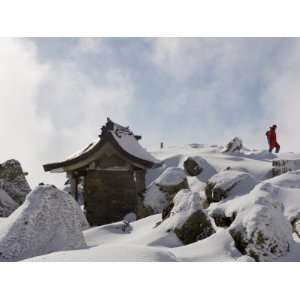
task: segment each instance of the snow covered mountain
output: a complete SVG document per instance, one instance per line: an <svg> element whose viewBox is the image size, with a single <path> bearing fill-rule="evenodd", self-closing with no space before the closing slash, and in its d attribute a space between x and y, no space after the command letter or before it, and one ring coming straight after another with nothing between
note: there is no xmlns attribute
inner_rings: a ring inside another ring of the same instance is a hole
<svg viewBox="0 0 300 300"><path fill-rule="evenodd" d="M151 169L146 176L147 186L142 204L144 217L132 222L123 221L83 230L84 241L80 240L80 245L66 247L62 245L61 250L53 245L58 243L48 243L52 248L47 249L47 240L43 239L43 244L36 250L22 257L30 261L300 261L300 171L294 171L272 178L272 161L276 156L265 151L244 149L227 153L223 147L193 144L181 147L171 147L152 152L153 156L163 161L162 167ZM0 219L0 248L2 252L9 253L9 249L2 249L5 245L3 236L6 228L12 229L17 219L20 228L19 215L23 215L32 209L36 198L31 193L23 205L31 205L31 209L20 206L10 217ZM75 209L67 195L54 189L50 194L45 191L33 191L34 195L42 194L47 207L51 208L51 193L55 193L55 206L60 198L66 202L65 208ZM58 227L68 223L60 221L55 228L56 238L61 242ZM74 213L66 212L60 219L74 217ZM36 233L30 234L30 239L35 239L39 230L35 227ZM77 224L76 235L71 237L80 236ZM36 256L41 254L40 247L46 255Z"/></svg>

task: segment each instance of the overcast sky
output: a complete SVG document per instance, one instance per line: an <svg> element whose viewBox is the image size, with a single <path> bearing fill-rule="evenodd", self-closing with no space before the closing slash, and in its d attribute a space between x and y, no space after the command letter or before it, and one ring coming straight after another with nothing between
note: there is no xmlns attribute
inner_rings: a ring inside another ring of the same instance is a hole
<svg viewBox="0 0 300 300"><path fill-rule="evenodd" d="M42 164L61 160L95 140L107 116L119 123L130 126L136 134L143 134L143 145L152 148L158 147L160 140L169 145L180 145L195 142L207 144L226 144L231 137L240 136L248 148L266 148L265 133L269 125L275 123L279 126L278 135L283 151L300 152L299 128L300 102L300 40L295 38L111 38L82 39L66 38L2 39L0 41L0 89L1 107L0 114L0 162L13 158L19 159L28 173L31 186L41 182L62 183L63 177L55 175L45 175L42 169Z"/></svg>

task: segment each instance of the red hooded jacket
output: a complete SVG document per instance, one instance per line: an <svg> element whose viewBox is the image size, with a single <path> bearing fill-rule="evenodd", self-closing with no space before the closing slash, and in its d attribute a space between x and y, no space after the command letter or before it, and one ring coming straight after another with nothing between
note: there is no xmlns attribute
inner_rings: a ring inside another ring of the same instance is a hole
<svg viewBox="0 0 300 300"><path fill-rule="evenodd" d="M277 144L277 140L275 128L271 127L269 131L268 130L268 135L270 146L271 147L275 147Z"/></svg>

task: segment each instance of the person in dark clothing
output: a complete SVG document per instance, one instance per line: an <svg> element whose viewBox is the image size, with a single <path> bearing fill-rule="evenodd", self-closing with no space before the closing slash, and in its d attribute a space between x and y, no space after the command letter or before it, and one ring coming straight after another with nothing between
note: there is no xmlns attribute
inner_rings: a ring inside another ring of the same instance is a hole
<svg viewBox="0 0 300 300"><path fill-rule="evenodd" d="M278 142L277 141L277 137L276 133L277 125L273 125L266 134L267 136L269 147L269 152L272 152L275 147L276 154L277 152L278 154L280 150L280 146Z"/></svg>

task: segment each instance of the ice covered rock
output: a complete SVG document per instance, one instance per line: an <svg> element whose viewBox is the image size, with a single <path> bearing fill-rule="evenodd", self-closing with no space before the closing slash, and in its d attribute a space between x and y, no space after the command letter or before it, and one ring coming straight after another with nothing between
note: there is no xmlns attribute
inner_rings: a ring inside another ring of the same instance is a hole
<svg viewBox="0 0 300 300"><path fill-rule="evenodd" d="M236 137L232 139L226 146L224 152L227 152L231 153L236 152L240 152L242 150L243 146L242 140L240 138Z"/></svg>
<svg viewBox="0 0 300 300"><path fill-rule="evenodd" d="M293 242L291 225L284 216L281 208L270 204L265 203L263 204L257 204L245 211L239 214L229 230L235 242L236 247L243 255L247 255L253 258L257 261L271 261L287 254Z"/></svg>
<svg viewBox="0 0 300 300"><path fill-rule="evenodd" d="M189 176L196 176L200 174L203 170L203 169L200 164L197 160L197 159L190 157L188 157L184 162L184 168L186 172Z"/></svg>
<svg viewBox="0 0 300 300"><path fill-rule="evenodd" d="M169 215L159 226L163 227L167 232L174 232L181 241L185 244L189 244L206 238L215 233L210 220L208 216L205 211L201 209L201 202L200 197L198 193L194 193L189 190L185 189L178 192L173 200L174 205Z"/></svg>
<svg viewBox="0 0 300 300"><path fill-rule="evenodd" d="M1 223L0 232L0 261L16 261L56 251L78 249L87 247L82 232L82 228L85 224L86 220L79 206L69 194L59 190L53 186L45 185L38 187L28 195L24 203L7 218Z"/></svg>
<svg viewBox="0 0 300 300"><path fill-rule="evenodd" d="M225 170L211 177L206 186L205 191L208 203L217 202L227 198L238 196L248 193L253 189L258 182L251 174L244 172L233 170Z"/></svg>
<svg viewBox="0 0 300 300"><path fill-rule="evenodd" d="M21 205L24 201L26 197L31 190L24 173L20 163L16 160L9 160L4 163L0 164L0 189L4 190L17 204Z"/></svg>
<svg viewBox="0 0 300 300"><path fill-rule="evenodd" d="M18 208L19 205L7 194L4 190L0 189L0 217L8 217L14 210Z"/></svg>
<svg viewBox="0 0 300 300"><path fill-rule="evenodd" d="M183 169L175 167L169 167L153 182L147 188L138 210L138 216L139 218L148 216L153 214L160 213L170 204L173 198L178 191L188 188L188 184L186 175Z"/></svg>

